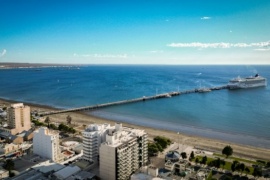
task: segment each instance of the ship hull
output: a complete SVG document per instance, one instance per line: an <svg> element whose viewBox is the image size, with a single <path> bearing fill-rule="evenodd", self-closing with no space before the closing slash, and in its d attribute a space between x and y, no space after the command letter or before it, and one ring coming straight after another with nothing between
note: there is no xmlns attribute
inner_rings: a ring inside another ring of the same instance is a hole
<svg viewBox="0 0 270 180"><path fill-rule="evenodd" d="M252 82L248 81L244 81L231 83L228 84L228 88L231 89L243 89L252 88L263 87L267 86L267 82L266 79L262 79L264 80L259 80L258 82L254 81Z"/></svg>

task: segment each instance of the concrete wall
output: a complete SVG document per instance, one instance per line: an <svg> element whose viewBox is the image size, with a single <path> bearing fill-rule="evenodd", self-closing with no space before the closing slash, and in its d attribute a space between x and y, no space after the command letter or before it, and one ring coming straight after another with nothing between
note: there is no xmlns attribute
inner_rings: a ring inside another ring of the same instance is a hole
<svg viewBox="0 0 270 180"><path fill-rule="evenodd" d="M101 143L99 154L100 152L100 175L101 179L106 179L115 180L116 178L116 154L115 156L116 149L113 147L102 144Z"/></svg>

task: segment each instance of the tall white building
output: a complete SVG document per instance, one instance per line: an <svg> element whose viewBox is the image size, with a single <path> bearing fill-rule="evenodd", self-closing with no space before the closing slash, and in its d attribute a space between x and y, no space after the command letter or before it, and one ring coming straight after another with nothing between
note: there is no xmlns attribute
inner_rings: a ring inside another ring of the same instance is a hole
<svg viewBox="0 0 270 180"><path fill-rule="evenodd" d="M99 154L99 147L101 143L105 141L106 132L110 127L111 129L110 124L104 124L100 125L96 124L91 124L82 132L83 140L83 159L87 160L88 161L96 161Z"/></svg>
<svg viewBox="0 0 270 180"><path fill-rule="evenodd" d="M120 180L125 180L130 178L131 174L141 167L147 163L148 159L148 144L147 135L144 130L134 129L122 127L122 124L116 124L115 126L109 129L106 135L106 141L101 144L99 149L100 171L100 175L101 179Z"/></svg>
<svg viewBox="0 0 270 180"><path fill-rule="evenodd" d="M59 143L59 134L53 131L51 131L47 128L46 127L42 127L35 131L34 130L33 141L33 153L38 155L42 157L51 159L53 161L58 162L61 158L62 157L60 152Z"/></svg>
<svg viewBox="0 0 270 180"><path fill-rule="evenodd" d="M26 106L22 103L18 103L16 104L12 104L11 107L9 107L7 111L7 115L8 127L6 128L0 128L0 130L7 132L13 135L20 133L25 130L26 131L27 131L32 128L31 127L30 112L30 107L28 106Z"/></svg>

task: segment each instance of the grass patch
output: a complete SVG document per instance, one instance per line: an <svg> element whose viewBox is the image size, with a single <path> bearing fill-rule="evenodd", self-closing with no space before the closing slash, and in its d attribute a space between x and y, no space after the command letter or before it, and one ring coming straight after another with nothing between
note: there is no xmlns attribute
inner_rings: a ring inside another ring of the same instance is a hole
<svg viewBox="0 0 270 180"><path fill-rule="evenodd" d="M241 158L237 158L237 157L230 156L227 158L226 157L225 155L221 155L221 154L214 153L213 155L219 157L221 157L228 159L234 160L245 163L249 163L258 165L262 164L255 161L245 159Z"/></svg>
<svg viewBox="0 0 270 180"><path fill-rule="evenodd" d="M223 167L221 164L220 168L226 170L231 171L231 168L232 162L229 162L225 160L227 159L223 160L225 161L225 165ZM207 165L212 161L216 159L217 158L213 158L207 157L207 161L206 163ZM196 158L198 158L200 162L204 156L199 156L199 155L197 156L191 161L195 162ZM254 170L254 168L249 166L246 166L250 169L250 173L247 174L251 174L251 176ZM235 158L237 159L233 159L233 160L242 159L240 158ZM241 173L244 174L246 174L246 172ZM241 161L239 160L238 160L239 162ZM220 155L219 157L221 157ZM253 160L252 162L254 162Z"/></svg>

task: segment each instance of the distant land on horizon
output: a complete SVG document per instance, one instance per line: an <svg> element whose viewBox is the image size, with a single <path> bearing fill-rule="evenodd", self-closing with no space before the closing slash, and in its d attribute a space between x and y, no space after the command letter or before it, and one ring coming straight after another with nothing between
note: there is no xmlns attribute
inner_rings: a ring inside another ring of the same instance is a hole
<svg viewBox="0 0 270 180"><path fill-rule="evenodd" d="M82 66L81 64L62 64L56 63L58 64L48 63L20 63L16 62L12 63L7 62L3 62L1 63L0 64L0 69L17 68L34 68L51 67L67 67Z"/></svg>
<svg viewBox="0 0 270 180"><path fill-rule="evenodd" d="M115 66L133 66L131 65L138 66L174 66L175 65L170 64L72 64L50 63L28 63L10 62L0 62L0 69L4 69L21 68L36 68L55 67L69 67L88 66L104 66L108 65ZM177 66L246 66L244 65L253 66L251 65L257 66L270 65L270 64L175 64L176 67Z"/></svg>

